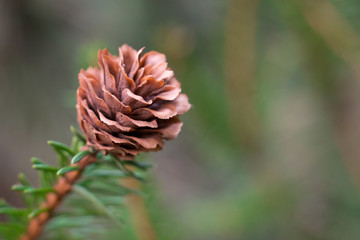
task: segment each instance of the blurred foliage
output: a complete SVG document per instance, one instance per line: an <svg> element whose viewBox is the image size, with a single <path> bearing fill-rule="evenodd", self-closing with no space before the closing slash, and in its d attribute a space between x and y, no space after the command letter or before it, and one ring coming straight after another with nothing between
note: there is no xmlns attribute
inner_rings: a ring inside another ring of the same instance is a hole
<svg viewBox="0 0 360 240"><path fill-rule="evenodd" d="M36 231L30 221L40 215L51 211L51 218L46 224L39 239L97 239L108 235L107 231L116 233L116 235L128 239L136 237L131 229L131 225L128 221L129 217L124 206L127 195L143 195L139 190L125 186L120 179L132 177L138 181L144 181L144 171L138 171L147 169L152 166L143 161L124 162L111 155L104 156L101 152L79 151L85 145L85 138L76 130L72 128L74 135L71 147L56 141L47 142L56 152L59 163L57 167L49 165L35 157L31 159L34 169L39 171L40 187L34 187L22 172L18 177L18 183L11 188L20 193L25 205L23 208L17 208L0 198L0 214L6 216L6 222L0 222L0 236L6 240L15 240L27 232L27 227L32 225L32 232ZM71 193L64 198L60 208L50 209L42 204L50 202L48 194L63 192L56 183L63 177L68 178L67 173L80 170L79 166L69 165L78 163L89 154L96 155L96 162L88 165L82 173L81 178L72 186ZM129 166L134 166L135 170L129 170ZM110 235L106 239L111 239Z"/></svg>
<svg viewBox="0 0 360 240"><path fill-rule="evenodd" d="M204 0L167 1L163 0L107 1L3 1L0 16L0 74L2 86L0 90L1 129L0 143L1 171L1 197L9 194L6 190L14 180L17 171L30 172L30 165L17 162L39 152L47 159L53 157L41 146L45 139L58 136L62 141L70 136L62 130L75 123L74 94L77 84L76 75L80 68L95 64L96 49L107 47L113 54L122 42L138 48L144 46L165 53L193 106L192 110L183 117L184 127L179 139L166 145L164 151L151 155L155 166L151 182L143 185L147 207L159 239L235 240L239 239L260 240L276 239L357 240L360 233L360 149L357 145L360 138L360 60L360 2L356 0L257 0L230 0L226 1ZM136 239L132 228L108 230L106 239L118 239L119 234L128 234L124 239ZM15 150L20 138L22 143L31 143L21 151ZM249 131L241 121L245 121L257 131ZM247 141L256 139L256 149ZM234 77L245 72L247 77ZM252 39L249 45L245 39Z"/></svg>

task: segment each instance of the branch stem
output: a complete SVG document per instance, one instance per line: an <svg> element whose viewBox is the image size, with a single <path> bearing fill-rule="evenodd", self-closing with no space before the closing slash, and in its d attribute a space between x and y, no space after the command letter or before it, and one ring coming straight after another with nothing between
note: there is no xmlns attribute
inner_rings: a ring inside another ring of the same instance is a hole
<svg viewBox="0 0 360 240"><path fill-rule="evenodd" d="M62 177L60 177L54 187L54 192L51 192L46 195L46 200L41 204L40 209L47 209L48 211L41 213L35 217L30 220L26 232L21 236L19 240L35 240L41 233L44 227L44 226L51 217L54 211L61 203L63 199L71 190L74 184L79 178L83 170L90 164L96 161L94 154L91 154L86 156L80 161L77 163L69 165L79 167L79 169L75 171L68 172Z"/></svg>
<svg viewBox="0 0 360 240"><path fill-rule="evenodd" d="M130 219L137 238L139 240L158 240L153 226L150 219L143 197L137 194L131 193L125 197L125 201L130 215ZM136 190L140 190L141 186L139 181L133 177L128 177L121 180L122 185L130 189ZM132 171L135 169L132 167L127 171Z"/></svg>

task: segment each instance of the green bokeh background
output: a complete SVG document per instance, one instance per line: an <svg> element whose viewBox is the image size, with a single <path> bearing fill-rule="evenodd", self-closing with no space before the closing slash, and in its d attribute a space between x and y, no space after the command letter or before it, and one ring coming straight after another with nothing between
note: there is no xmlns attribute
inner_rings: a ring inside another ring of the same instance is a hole
<svg viewBox="0 0 360 240"><path fill-rule="evenodd" d="M156 50L164 53L193 106L190 112L183 116L184 126L179 138L166 144L162 152L148 154L155 167L150 172L150 182L144 186L145 198L158 239L235 240L305 239L316 240L357 240L360 235L360 20L360 2L355 0L191 0L174 1L156 0L80 0L76 1L22 0L0 0L0 195L16 205L20 204L18 196L10 191L18 172L24 172L37 182L29 160L31 156L37 156L50 163L56 160L46 142L49 138L69 143L71 136L69 125L76 126L75 97L79 69L96 64L97 49L106 48L115 55L119 46L126 43L137 49L146 46L145 51ZM135 239L131 229L127 228L124 239Z"/></svg>

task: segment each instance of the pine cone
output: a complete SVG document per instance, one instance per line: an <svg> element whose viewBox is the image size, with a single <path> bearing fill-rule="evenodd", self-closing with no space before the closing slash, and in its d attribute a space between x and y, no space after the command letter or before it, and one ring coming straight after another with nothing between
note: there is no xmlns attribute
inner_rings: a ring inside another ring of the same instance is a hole
<svg viewBox="0 0 360 240"><path fill-rule="evenodd" d="M80 86L77 91L77 110L79 124L87 139L87 146L103 151L105 155L111 153L125 160L132 160L139 152L157 151L163 148L163 139L169 140L175 138L181 130L182 123L178 116L188 111L190 107L187 96L181 93L180 83L175 79L173 71L168 68L165 55L155 51L151 51L142 56L143 48L137 51L127 45L119 47L119 56L113 56L106 49L98 51L98 64L101 69L90 67L86 70L81 70L79 74Z"/></svg>

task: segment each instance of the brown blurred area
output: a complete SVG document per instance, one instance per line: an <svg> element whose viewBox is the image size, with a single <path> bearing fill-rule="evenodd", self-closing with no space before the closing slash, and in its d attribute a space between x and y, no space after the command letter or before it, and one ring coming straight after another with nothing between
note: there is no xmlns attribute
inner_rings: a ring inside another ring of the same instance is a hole
<svg viewBox="0 0 360 240"><path fill-rule="evenodd" d="M356 0L256 0L191 0L176 1L154 0L58 1L36 0L0 0L0 197L16 205L20 204L17 195L10 190L19 172L24 172L36 183L36 173L31 169L30 158L36 156L49 163L55 163L56 159L46 141L51 139L67 143L71 139L70 125L77 126L75 110L75 91L78 85L77 74L81 68L96 64L96 49L107 48L115 55L118 46L126 43L136 48L146 46L147 51L154 49L164 53L194 107L183 117L184 125L180 138L166 144L163 151L149 154L155 166L151 173L153 180L145 188L148 194L147 205L159 239L230 239L272 239L357 240L360 233L360 147L360 66L360 3Z"/></svg>

